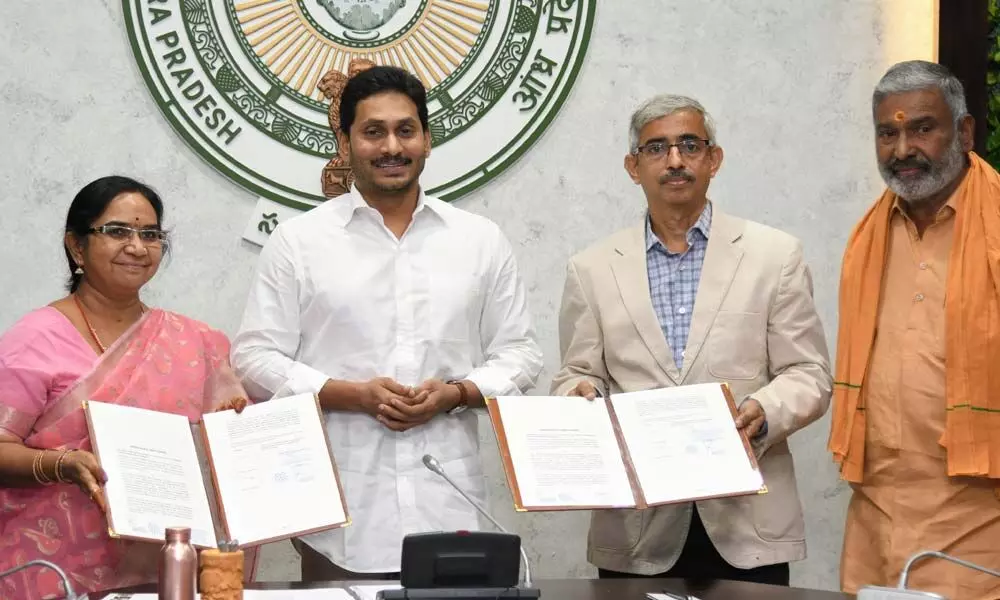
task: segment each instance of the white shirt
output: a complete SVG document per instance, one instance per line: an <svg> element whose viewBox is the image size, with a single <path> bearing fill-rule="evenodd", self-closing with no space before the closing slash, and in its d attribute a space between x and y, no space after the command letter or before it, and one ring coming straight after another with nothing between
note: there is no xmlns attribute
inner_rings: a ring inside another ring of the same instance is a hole
<svg viewBox="0 0 1000 600"><path fill-rule="evenodd" d="M493 222L421 193L410 227L399 240L385 226L380 214L354 190L280 224L262 250L241 327L233 342L232 363L255 401L320 390L328 379L363 381L386 375L405 385L418 385L428 379L469 379L487 396L521 395L534 385L543 364L527 307L526 296L509 242ZM392 432L366 413L334 411L326 414L326 428L337 462L352 524L346 528L303 537L304 541L343 568L360 573L398 572L403 535L416 532L478 529L477 513L447 483L421 465L423 454L434 454L451 477L481 504L486 500L475 411L438 415L429 422L402 433Z"/></svg>

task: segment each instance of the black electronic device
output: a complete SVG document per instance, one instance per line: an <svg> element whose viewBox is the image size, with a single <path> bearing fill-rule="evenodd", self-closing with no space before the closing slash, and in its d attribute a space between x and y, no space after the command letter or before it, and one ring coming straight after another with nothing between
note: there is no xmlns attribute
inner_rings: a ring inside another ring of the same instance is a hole
<svg viewBox="0 0 1000 600"><path fill-rule="evenodd" d="M519 588L518 583L521 554L520 537L509 533L458 531L412 534L403 538L401 562L401 589L380 591L377 597L383 600L469 600L521 598L535 599L541 596L536 588Z"/></svg>

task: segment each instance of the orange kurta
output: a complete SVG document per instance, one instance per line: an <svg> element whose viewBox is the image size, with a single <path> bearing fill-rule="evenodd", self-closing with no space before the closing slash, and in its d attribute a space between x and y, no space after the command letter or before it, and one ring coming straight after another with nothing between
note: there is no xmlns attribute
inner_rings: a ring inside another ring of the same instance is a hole
<svg viewBox="0 0 1000 600"><path fill-rule="evenodd" d="M863 483L854 485L847 518L841 569L841 586L850 593L867 584L895 586L908 557L921 550L937 550L1000 571L1000 499L995 492L996 481L983 478L948 477L945 449L938 443L945 429L945 299L947 272L955 222L957 194L941 209L936 220L920 237L915 226L897 206L893 209L875 340L867 380L865 456ZM1000 579L933 558L917 564L909 577L908 587L940 593L951 600L1000 600Z"/></svg>

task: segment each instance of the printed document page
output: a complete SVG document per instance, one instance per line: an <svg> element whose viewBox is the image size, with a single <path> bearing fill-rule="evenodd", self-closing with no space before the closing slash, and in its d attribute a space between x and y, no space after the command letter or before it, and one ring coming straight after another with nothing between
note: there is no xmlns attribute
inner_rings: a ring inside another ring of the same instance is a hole
<svg viewBox="0 0 1000 600"><path fill-rule="evenodd" d="M185 416L153 411L128 406L90 401L88 407L93 442L99 454L101 465L108 477L105 489L114 530L120 536L163 541L166 527L183 526L192 528L192 544L203 547L217 547L215 531L203 479L188 420Z"/></svg>
<svg viewBox="0 0 1000 600"><path fill-rule="evenodd" d="M242 600L356 600L345 588L317 588L315 589L289 590L254 590L246 589L242 591ZM158 600L158 594L119 593L106 596L103 600ZM203 597L199 593L195 598L199 600Z"/></svg>
<svg viewBox="0 0 1000 600"><path fill-rule="evenodd" d="M500 397L496 398L515 476L524 508L559 507L635 507L635 500L605 399L601 398L591 401L578 397Z"/></svg>
<svg viewBox="0 0 1000 600"><path fill-rule="evenodd" d="M346 522L347 518L324 428L314 395L304 394L269 401L249 406L238 414L232 410L204 415L203 424L215 472L218 490L230 535L241 545L287 537L302 532L331 528Z"/></svg>
<svg viewBox="0 0 1000 600"><path fill-rule="evenodd" d="M630 454L639 484L648 505L653 505L708 497L756 493L762 486L762 479L749 458L720 384L693 385L613 395L611 400Z"/></svg>

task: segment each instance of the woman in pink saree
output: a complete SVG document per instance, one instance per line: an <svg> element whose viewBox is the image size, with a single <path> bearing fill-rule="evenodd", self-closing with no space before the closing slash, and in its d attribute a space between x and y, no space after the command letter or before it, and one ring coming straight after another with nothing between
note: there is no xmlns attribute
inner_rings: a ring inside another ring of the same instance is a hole
<svg viewBox="0 0 1000 600"><path fill-rule="evenodd" d="M196 423L203 413L246 406L246 394L228 365L229 343L224 335L197 321L164 310L147 308L139 298L139 290L157 272L168 239L161 227L163 205L153 189L124 177L105 177L86 186L76 195L67 217L65 243L70 272L70 295L24 316L0 338L0 572L36 559L46 559L64 568L78 593L156 581L159 545L113 539L109 536L102 485L106 479L93 454L82 406L83 399L110 402L184 415ZM47 569L29 568L0 581L0 598L31 599L63 598L65 593L57 576Z"/></svg>

